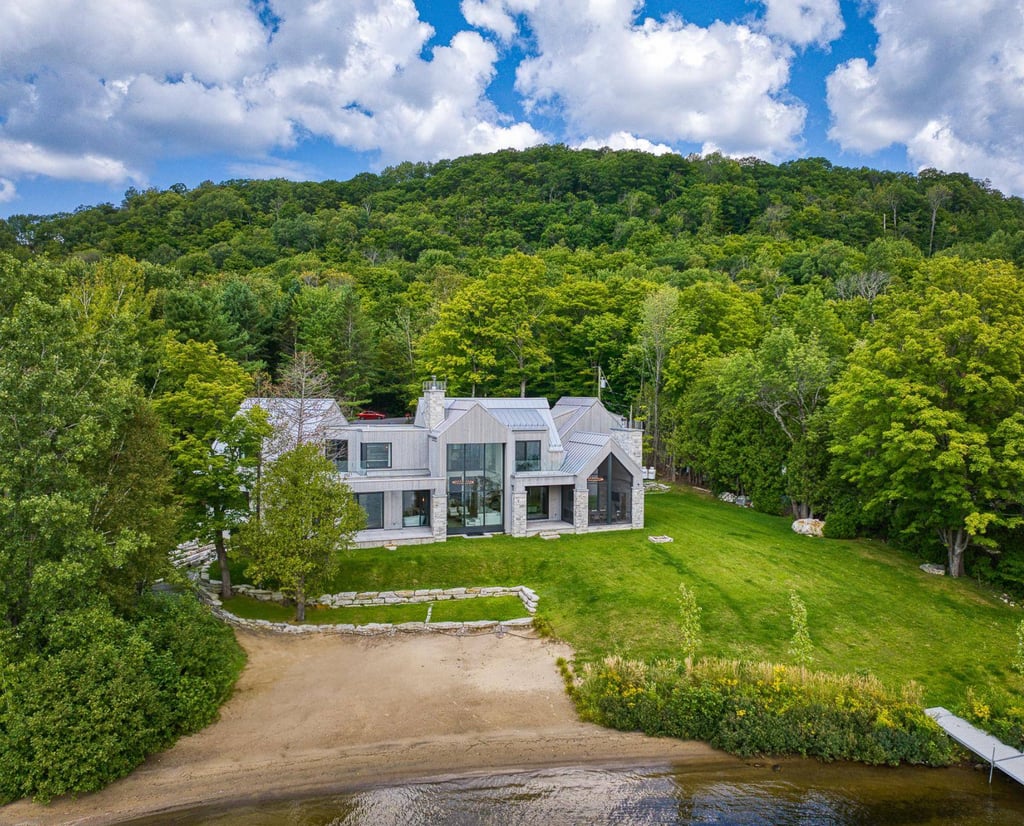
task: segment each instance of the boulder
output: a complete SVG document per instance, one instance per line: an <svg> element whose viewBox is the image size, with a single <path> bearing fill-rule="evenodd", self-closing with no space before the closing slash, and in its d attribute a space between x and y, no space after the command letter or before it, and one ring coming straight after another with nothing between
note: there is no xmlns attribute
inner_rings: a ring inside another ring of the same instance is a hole
<svg viewBox="0 0 1024 826"><path fill-rule="evenodd" d="M792 530L799 534L809 536L822 537L824 529L824 520L809 518L795 520L792 524Z"/></svg>

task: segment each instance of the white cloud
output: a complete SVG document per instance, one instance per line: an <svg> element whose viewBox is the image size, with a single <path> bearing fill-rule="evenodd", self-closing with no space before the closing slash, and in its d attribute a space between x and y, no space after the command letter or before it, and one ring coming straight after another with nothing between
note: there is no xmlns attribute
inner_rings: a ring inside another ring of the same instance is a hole
<svg viewBox="0 0 1024 826"><path fill-rule="evenodd" d="M92 154L78 155L54 152L36 144L0 139L0 170L13 177L39 174L53 177L100 183L121 183L127 181L144 183L144 176L114 158Z"/></svg>
<svg viewBox="0 0 1024 826"><path fill-rule="evenodd" d="M615 150L637 150L656 155L668 154L676 151L671 147L662 143L655 144L644 138L640 138L624 131L618 131L602 139L589 137L579 143L576 148L587 149L600 149L605 147Z"/></svg>
<svg viewBox="0 0 1024 826"><path fill-rule="evenodd" d="M838 0L762 0L766 8L766 15L764 21L764 29L767 33L779 36L797 45L804 46L814 44L825 46L840 37L844 29L844 25Z"/></svg>
<svg viewBox="0 0 1024 826"><path fill-rule="evenodd" d="M568 125L570 139L626 132L664 143L696 143L737 155L755 154L770 160L794 152L805 120L805 107L785 94L793 53L789 44L741 24L716 22L705 28L686 22L676 15L638 20L636 14L643 4L627 0L504 0L502 7L509 13L521 15L536 41L536 55L523 61L518 68L516 85L529 112L560 115Z"/></svg>
<svg viewBox="0 0 1024 826"><path fill-rule="evenodd" d="M0 178L0 204L14 200L17 196L17 191L14 182L6 178Z"/></svg>
<svg viewBox="0 0 1024 826"><path fill-rule="evenodd" d="M460 7L461 12L468 23L472 26L493 32L504 42L509 42L518 33L518 26L514 18L505 7L503 0L461 0Z"/></svg>
<svg viewBox="0 0 1024 826"><path fill-rule="evenodd" d="M135 170L159 157L219 152L262 159L272 150L289 149L306 136L330 137L343 147L380 151L383 161L433 158L540 143L545 137L532 127L501 115L485 97L498 58L497 49L477 32L462 32L422 56L434 29L421 20L413 0L347 0L343 3L273 0L276 26L265 26L250 0L53 0L13 0L0 31L0 141L37 149L19 156L0 152L0 174L12 179L33 174L106 181L137 179Z"/></svg>
<svg viewBox="0 0 1024 826"><path fill-rule="evenodd" d="M977 178L989 178L998 188L1017 193L1024 192L1024 67L1024 17L1016 0L977 0L971 4L931 0L879 0L874 19L879 38L872 64L860 57L840 65L827 80L828 102L833 120L830 136L844 148L869 153L894 144L906 145L909 158L916 166L967 172Z"/></svg>
<svg viewBox="0 0 1024 826"><path fill-rule="evenodd" d="M313 171L307 165L282 159L268 159L228 164L228 170L233 177L244 179L283 179L295 181L309 180L313 175Z"/></svg>

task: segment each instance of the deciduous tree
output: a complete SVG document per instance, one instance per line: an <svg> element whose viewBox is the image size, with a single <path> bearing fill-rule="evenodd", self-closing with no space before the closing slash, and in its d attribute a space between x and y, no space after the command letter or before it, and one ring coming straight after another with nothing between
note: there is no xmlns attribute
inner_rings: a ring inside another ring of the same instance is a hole
<svg viewBox="0 0 1024 826"><path fill-rule="evenodd" d="M279 457L266 471L260 485L260 496L263 506L261 518L247 524L241 531L241 540L249 561L248 573L257 583L274 585L296 600L296 621L304 621L307 597L331 579L336 571L340 554L348 549L354 535L365 523L365 516L348 487L336 474L333 467L316 445L301 445Z"/></svg>
<svg viewBox="0 0 1024 826"><path fill-rule="evenodd" d="M180 342L167 340L154 405L169 429L177 490L183 503L192 536L213 540L220 565L223 598L232 596L225 535L245 519L248 511L248 493L253 487L256 467L263 439L271 434L265 412L257 406L239 415L239 407L252 382L242 367L219 353L211 342Z"/></svg>
<svg viewBox="0 0 1024 826"><path fill-rule="evenodd" d="M857 488L871 517L886 519L897 529L911 533L934 531L945 547L950 575L964 574L964 554L970 542L989 543L988 527L1020 525L1024 493L1024 280L1013 266L995 262L971 263L953 259L931 259L908 288L879 299L879 322L868 328L866 341L854 350L848 368L835 386L831 406L835 421L832 452L840 474Z"/></svg>

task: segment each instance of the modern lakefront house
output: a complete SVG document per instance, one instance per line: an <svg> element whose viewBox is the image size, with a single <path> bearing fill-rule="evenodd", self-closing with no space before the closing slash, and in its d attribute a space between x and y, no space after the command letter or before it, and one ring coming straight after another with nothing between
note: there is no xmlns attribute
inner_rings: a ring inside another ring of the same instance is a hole
<svg viewBox="0 0 1024 826"><path fill-rule="evenodd" d="M367 526L356 535L356 544L363 547L443 541L452 535L478 535L503 532L514 536L640 528L644 521L644 476L641 464L642 432L609 412L597 398L561 398L552 408L545 398L448 398L444 381L426 381L413 420L362 420L340 423L335 416L322 428L323 448L367 514Z"/></svg>

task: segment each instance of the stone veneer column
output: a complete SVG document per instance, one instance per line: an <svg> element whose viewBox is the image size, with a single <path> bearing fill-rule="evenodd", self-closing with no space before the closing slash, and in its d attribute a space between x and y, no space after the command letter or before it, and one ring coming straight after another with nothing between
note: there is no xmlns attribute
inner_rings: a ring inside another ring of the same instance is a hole
<svg viewBox="0 0 1024 826"><path fill-rule="evenodd" d="M445 541L447 537L447 496L442 494L432 494L431 499L431 529L433 537L435 541Z"/></svg>
<svg viewBox="0 0 1024 826"><path fill-rule="evenodd" d="M586 533L589 527L589 495L586 489L582 490L574 489L574 509L573 507L574 519L575 533Z"/></svg>
<svg viewBox="0 0 1024 826"><path fill-rule="evenodd" d="M632 488L632 517L631 524L634 529L644 528L645 510L645 489L642 481L638 479Z"/></svg>
<svg viewBox="0 0 1024 826"><path fill-rule="evenodd" d="M514 537L523 537L527 535L527 495L525 491L521 492L517 491L512 493L512 504L511 535Z"/></svg>

